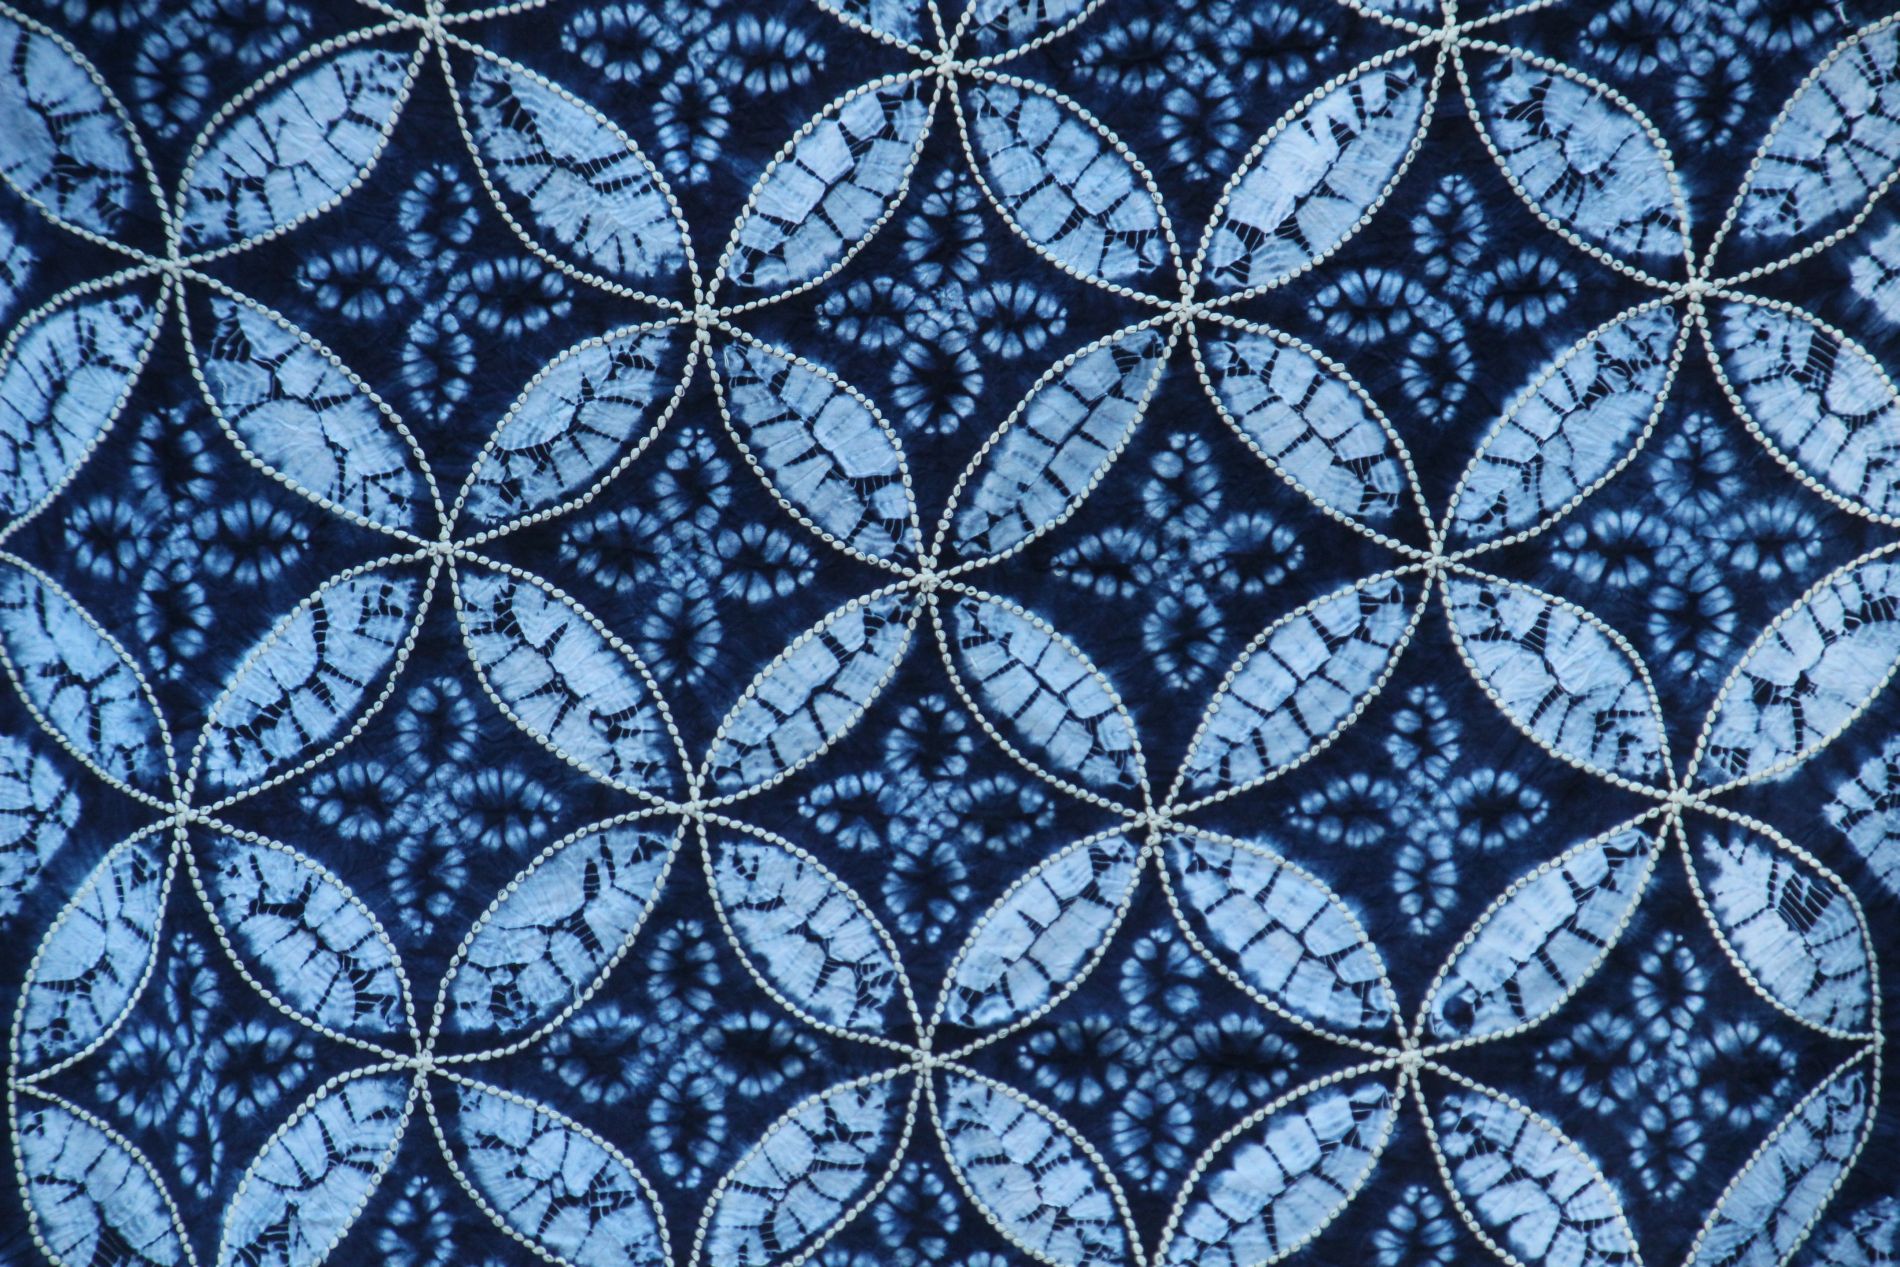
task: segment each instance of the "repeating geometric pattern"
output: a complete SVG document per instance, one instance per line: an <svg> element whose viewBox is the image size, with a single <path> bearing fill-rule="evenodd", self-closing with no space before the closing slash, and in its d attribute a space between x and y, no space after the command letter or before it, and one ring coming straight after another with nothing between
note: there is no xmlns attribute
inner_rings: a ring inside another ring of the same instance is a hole
<svg viewBox="0 0 1900 1267"><path fill-rule="evenodd" d="M6 0L0 19L0 967L9 1026L3 1262L309 1267L318 1263L957 1267L1508 1263L1515 1267L1860 1267L1900 1258L1886 987L1900 944L1900 404L1900 17L1867 0L531 0Z"/></svg>

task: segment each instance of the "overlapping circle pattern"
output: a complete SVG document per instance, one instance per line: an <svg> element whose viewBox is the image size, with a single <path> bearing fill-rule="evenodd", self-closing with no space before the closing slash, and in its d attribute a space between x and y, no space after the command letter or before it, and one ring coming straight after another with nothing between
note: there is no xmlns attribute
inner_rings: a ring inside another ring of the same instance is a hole
<svg viewBox="0 0 1900 1267"><path fill-rule="evenodd" d="M1104 21L1102 0L817 0L842 37L876 42L905 67L838 92L764 166L719 253L702 261L666 174L615 118L483 40L544 7L362 4L363 24L285 55L207 120L169 184L113 87L54 25L0 6L0 171L36 212L117 262L19 317L0 354L0 644L10 685L45 737L141 814L38 936L10 1030L10 1133L33 1243L55 1263L319 1263L344 1240L402 1155L434 1146L468 1203L550 1263L802 1263L868 1210L914 1152L939 1148L963 1200L1015 1250L1043 1263L1268 1264L1305 1249L1376 1182L1384 1155L1413 1136L1432 1157L1443 1201L1475 1241L1520 1267L1637 1263L1642 1251L1604 1159L1483 1073L1482 1051L1542 1027L1597 975L1665 871L1680 871L1738 989L1839 1053L1742 1158L1687 1248L1691 1267L1785 1262L1814 1228L1875 1130L1884 1039L1875 937L1849 884L1737 798L1788 773L1874 708L1900 659L1900 562L1881 544L1816 580L1739 654L1685 752L1638 647L1599 615L1496 566L1514 548L1553 537L1645 449L1688 362L1706 357L1736 420L1799 487L1879 529L1900 523L1900 393L1861 343L1775 291L1777 275L1855 235L1900 172L1900 25L1880 20L1829 49L1782 107L1719 221L1695 223L1669 142L1630 98L1586 72L1512 43L1513 21L1549 6L1345 0L1385 46L1319 82L1241 152L1204 225L1185 227L1143 160L1077 99L1015 73L1020 58ZM485 206L547 271L617 304L625 321L557 355L523 385L462 480L444 480L419 432L335 352L213 267L353 205L427 76L444 79ZM1136 442L1165 373L1188 375L1259 468L1386 562L1266 623L1214 681L1177 765L1070 630L1011 596L1007 564L1070 523ZM1641 806L1623 822L1548 852L1483 909L1420 994L1407 998L1350 900L1265 838L1227 831L1224 807L1273 804L1275 784L1324 754L1382 693L1429 621L1443 624L1468 675L1523 741ZM1398 429L1319 330L1281 329L1248 305L1325 269L1418 167L1434 117L1457 108L1523 205L1557 241L1638 296L1528 374L1436 506ZM142 661L18 542L104 445L161 341L175 340L230 452L369 546L271 625L190 725L166 710ZM378 914L309 851L238 825L234 809L334 764L392 702L431 611L450 613L484 707L616 797L621 809L539 849L461 938L437 984L415 980ZM923 444L830 367L755 333L761 312L842 275L906 204L929 136L954 136L988 226L1133 316L1054 361L974 453L942 504L924 504L908 464ZM706 382L730 447L777 518L867 587L794 636L750 678L703 749L688 746L661 675L623 629L508 553L508 540L612 505ZM797 1101L707 1180L686 1225L609 1132L510 1088L507 1069L604 995L670 886L704 886L719 956L801 1026L882 1062ZM1136 1218L1115 1165L1058 1109L979 1065L1079 989L1142 894L1158 891L1201 967L1343 1061L1221 1122L1152 1227ZM820 836L794 843L750 807L830 752L919 661L1034 784L1109 824L1051 849L1003 890L926 982ZM247 987L344 1064L281 1116L212 1229L186 1225L164 1171L104 1115L56 1090L60 1076L104 1059L153 975L175 897L197 903Z"/></svg>

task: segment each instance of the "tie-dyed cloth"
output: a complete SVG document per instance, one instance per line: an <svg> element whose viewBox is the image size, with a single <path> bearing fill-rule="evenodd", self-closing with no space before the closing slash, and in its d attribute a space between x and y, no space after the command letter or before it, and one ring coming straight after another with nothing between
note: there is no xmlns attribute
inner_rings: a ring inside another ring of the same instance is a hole
<svg viewBox="0 0 1900 1267"><path fill-rule="evenodd" d="M466 0L8 0L0 17L0 992L8 1035L0 1263L215 1267L766 1267L1473 1267L1868 1267L1900 1261L1900 1125L1888 1053L1900 928L1900 510L1900 24L1872 0Z"/></svg>

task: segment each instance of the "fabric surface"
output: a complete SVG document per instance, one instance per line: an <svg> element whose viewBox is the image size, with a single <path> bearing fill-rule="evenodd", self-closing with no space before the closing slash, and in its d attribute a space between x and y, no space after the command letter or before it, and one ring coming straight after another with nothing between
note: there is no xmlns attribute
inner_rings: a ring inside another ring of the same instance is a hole
<svg viewBox="0 0 1900 1267"><path fill-rule="evenodd" d="M964 1267L1171 1265L1866 1267L1900 1260L1888 986L1900 969L1900 535L1900 28L1876 0L969 0L10 0L0 29L0 1000L9 1030L0 1263Z"/></svg>

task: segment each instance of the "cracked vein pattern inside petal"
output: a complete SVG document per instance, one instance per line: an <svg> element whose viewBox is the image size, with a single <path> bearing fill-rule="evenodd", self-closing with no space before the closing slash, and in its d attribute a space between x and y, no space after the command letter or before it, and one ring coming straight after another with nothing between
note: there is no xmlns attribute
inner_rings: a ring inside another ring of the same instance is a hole
<svg viewBox="0 0 1900 1267"><path fill-rule="evenodd" d="M998 82L969 88L966 108L985 180L1016 228L1063 267L1092 280L1119 281L1153 272L1167 258L1156 203L1125 156L1072 108L1048 96Z"/></svg>
<svg viewBox="0 0 1900 1267"><path fill-rule="evenodd" d="M1207 279L1221 290L1241 290L1268 285L1330 253L1362 225L1362 218L1391 187L1418 131L1427 98L1427 82L1414 64L1401 60L1350 79L1280 124L1231 192L1221 219L1212 226L1206 250Z"/></svg>
<svg viewBox="0 0 1900 1267"><path fill-rule="evenodd" d="M379 157L399 109L411 61L408 55L372 48L351 48L303 67L264 90L221 126L192 171L184 196L182 232L188 247L207 249L259 237L325 208L347 194Z"/></svg>
<svg viewBox="0 0 1900 1267"><path fill-rule="evenodd" d="M10 16L0 19L0 91L0 134L10 139L0 156L0 174L17 191L63 221L97 233L112 234L132 204L138 174L126 129L86 68L46 33L31 29Z"/></svg>

